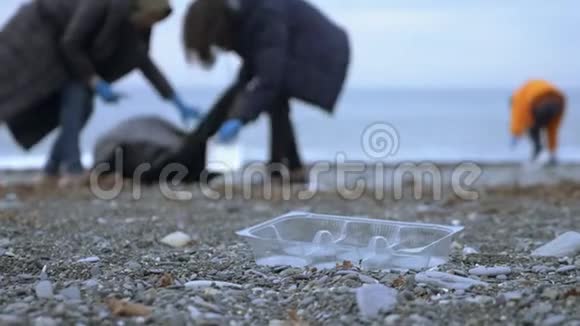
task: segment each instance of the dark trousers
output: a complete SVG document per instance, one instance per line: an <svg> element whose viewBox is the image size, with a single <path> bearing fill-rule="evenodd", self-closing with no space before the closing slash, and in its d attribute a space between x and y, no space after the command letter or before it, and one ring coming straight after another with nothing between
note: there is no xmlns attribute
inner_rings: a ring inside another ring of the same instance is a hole
<svg viewBox="0 0 580 326"><path fill-rule="evenodd" d="M298 150L294 131L290 115L290 106L289 99L283 97L269 113L271 134L270 143L270 163L275 164L282 164L287 167L290 171L300 169L303 167Z"/></svg>
<svg viewBox="0 0 580 326"><path fill-rule="evenodd" d="M230 118L236 99L244 89L244 85L239 84L231 87L226 91L205 117L196 130L187 136L181 149L178 153L166 157L162 157L154 163L151 172L144 176L145 181L154 182L158 178L163 167L175 162L186 166L189 172L186 181L194 182L199 181L199 177L205 169L207 141L218 132L219 128ZM298 151L293 128L290 118L290 110L289 99L282 97L269 112L271 127L271 136L270 149L271 163L281 163L288 167L291 171L303 167Z"/></svg>
<svg viewBox="0 0 580 326"><path fill-rule="evenodd" d="M45 166L45 173L49 175L57 175L62 171L69 174L79 174L83 172L83 167L81 161L80 136L82 131L90 117L93 110L92 94L87 87L79 83L68 83L62 90L60 96L60 103L59 122L60 128L58 136L51 149L48 161Z"/></svg>
<svg viewBox="0 0 580 326"><path fill-rule="evenodd" d="M555 99L548 99L540 102L533 110L533 115L534 123L529 132L533 145L533 152L532 156L534 160L539 156L543 148L542 143L542 134L553 120L562 114L564 108L561 100Z"/></svg>

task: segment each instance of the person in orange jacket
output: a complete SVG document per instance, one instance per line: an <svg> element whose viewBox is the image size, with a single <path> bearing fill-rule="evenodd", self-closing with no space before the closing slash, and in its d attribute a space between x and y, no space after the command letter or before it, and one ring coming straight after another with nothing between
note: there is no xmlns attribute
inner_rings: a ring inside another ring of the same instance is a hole
<svg viewBox="0 0 580 326"><path fill-rule="evenodd" d="M533 143L532 161L536 161L543 149L543 135L547 134L548 149L550 153L550 164L557 164L556 154L558 143L558 134L562 119L564 115L566 103L566 99L563 93L556 87L547 81L541 80L530 80L514 92L511 103L511 131L513 138L514 147L520 138L527 132Z"/></svg>

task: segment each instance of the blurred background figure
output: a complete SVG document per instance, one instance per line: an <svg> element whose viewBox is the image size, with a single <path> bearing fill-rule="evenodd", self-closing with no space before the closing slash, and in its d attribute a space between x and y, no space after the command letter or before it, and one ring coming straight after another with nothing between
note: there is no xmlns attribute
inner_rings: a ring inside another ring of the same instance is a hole
<svg viewBox="0 0 580 326"><path fill-rule="evenodd" d="M562 92L553 85L546 81L542 80L532 80L527 82L520 88L516 90L511 100L512 109L511 126L511 131L514 138L513 143L515 146L524 133L528 132L533 144L532 161L536 161L542 152L544 145L544 135L546 135L547 141L547 146L550 153L550 157L549 164L554 165L557 163L556 153L558 144L558 134L562 119L564 115L566 99Z"/></svg>
<svg viewBox="0 0 580 326"><path fill-rule="evenodd" d="M23 148L30 149L55 128L60 127L60 133L52 147L44 171L50 179L65 176L64 183L78 179L83 173L79 140L80 134L93 110L93 97L95 93L107 103L116 103L122 96L113 90L111 84L136 69L140 70L162 97L172 102L179 111L184 119L197 117L198 113L183 102L148 55L151 30L155 24L169 16L172 11L168 0L36 0L21 7L6 24L0 34L0 122L6 122L14 138Z"/></svg>
<svg viewBox="0 0 580 326"><path fill-rule="evenodd" d="M351 44L351 52L348 78L332 119L322 110L314 110L305 102L292 100L292 120L301 158L305 164L323 161L336 162L337 153L345 153L349 161L375 161L377 156L362 145L369 127L383 121L395 127L400 144L389 144L380 154L396 147L397 153L383 159L388 163L433 161L438 163L477 162L483 164L511 164L519 166L530 159L531 143L526 138L514 152L508 145L512 136L509 130L511 116L506 112L507 98L531 76L540 76L554 84L566 95L566 111L558 137L558 160L562 168L580 162L580 136L577 126L580 119L580 89L580 42L575 42L580 25L577 15L580 5L578 0L560 0L557 6L543 0L510 1L494 0L467 2L458 0L426 1L391 0L387 1L307 0L347 31ZM210 71L203 71L202 65L191 65L183 58L182 37L184 17L192 1L172 1L172 15L154 27L149 55L167 74L186 102L210 109L233 79L240 66L239 56L232 52L220 56ZM104 101L95 101L95 109L82 134L83 163L88 166L94 162L92 151L98 140L121 121L145 116L156 116L180 127L180 117L150 87L139 68L115 83L115 88L129 94L115 109L108 109ZM19 148L5 125L0 123L0 170L41 170L58 133L53 133L27 152ZM263 113L256 122L245 126L234 147L240 148L244 163L270 160L269 145L270 118ZM0 24L4 26L27 0L0 1ZM13 82L30 69L3 65L0 74ZM19 44L31 44L33 39L28 37ZM506 132L492 132L500 126Z"/></svg>
<svg viewBox="0 0 580 326"><path fill-rule="evenodd" d="M274 1L264 0L195 0L186 14L184 30L184 44L189 58L197 58L205 67L210 67L215 63L216 49L236 53L242 60L240 71L235 82L225 93L216 106L221 111L208 114L212 121L205 124L209 136L217 131L220 142L230 142L237 138L241 129L265 112L269 114L271 135L270 144L270 166L273 173L289 170L291 181L302 182L306 180L290 116L290 99L298 99L319 107L328 113L333 112L345 81L350 59L350 46L346 32L313 6L301 0ZM208 126L217 126L219 130Z"/></svg>

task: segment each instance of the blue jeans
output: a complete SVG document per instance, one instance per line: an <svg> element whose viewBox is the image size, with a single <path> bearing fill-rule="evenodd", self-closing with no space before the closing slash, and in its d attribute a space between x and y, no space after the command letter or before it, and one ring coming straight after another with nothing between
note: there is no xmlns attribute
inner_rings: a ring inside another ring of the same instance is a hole
<svg viewBox="0 0 580 326"><path fill-rule="evenodd" d="M48 161L45 167L45 174L57 176L61 171L68 174L80 174L84 172L81 160L80 139L80 135L89 118L93 110L93 94L84 84L71 82L64 87L61 92L60 111L59 121L60 125L60 129L58 137L52 147Z"/></svg>

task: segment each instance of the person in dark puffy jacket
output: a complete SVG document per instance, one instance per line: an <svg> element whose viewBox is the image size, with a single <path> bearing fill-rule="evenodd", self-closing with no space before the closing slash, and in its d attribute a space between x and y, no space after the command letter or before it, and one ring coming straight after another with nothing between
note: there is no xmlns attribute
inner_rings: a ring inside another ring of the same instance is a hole
<svg viewBox="0 0 580 326"><path fill-rule="evenodd" d="M79 141L80 134L92 111L94 93L109 103L117 102L121 97L110 85L135 69L140 70L162 97L173 103L184 118L194 118L199 114L183 102L148 55L151 32L154 25L171 14L170 0L35 0L22 6L0 31L0 123L5 122L17 142L27 150L35 145L54 129L60 128L60 133L51 150L45 169L46 175L56 177L64 176L74 178L83 174Z"/></svg>
<svg viewBox="0 0 580 326"><path fill-rule="evenodd" d="M220 103L230 108L219 114L215 113L207 116L214 120L208 124L218 128L206 128L208 138L217 133L219 141L226 142L235 140L243 126L253 121L262 113L268 113L271 121L271 164L283 164L298 181L305 178L290 117L290 99L298 99L320 107L329 113L333 112L345 81L350 59L350 45L346 32L313 6L302 0L196 0L190 5L185 20L183 36L184 47L189 58L198 58L204 66L211 67L215 60L216 50L235 52L242 60L242 66L235 82L225 93Z"/></svg>

